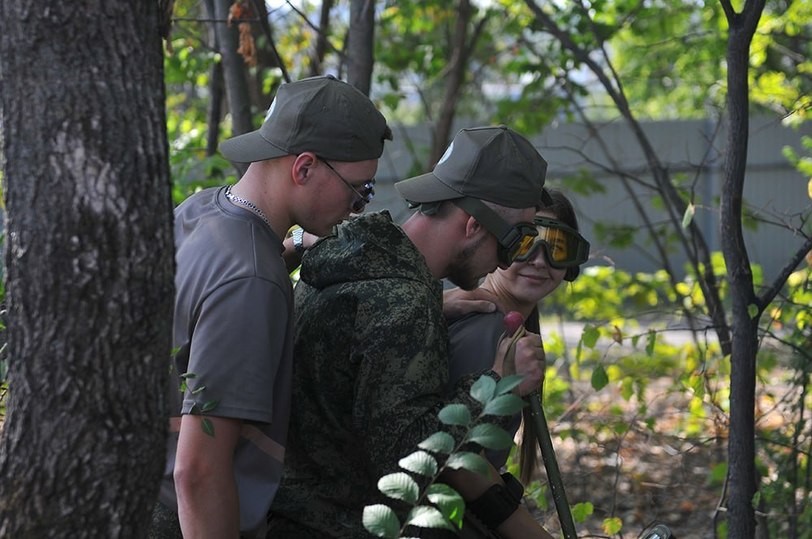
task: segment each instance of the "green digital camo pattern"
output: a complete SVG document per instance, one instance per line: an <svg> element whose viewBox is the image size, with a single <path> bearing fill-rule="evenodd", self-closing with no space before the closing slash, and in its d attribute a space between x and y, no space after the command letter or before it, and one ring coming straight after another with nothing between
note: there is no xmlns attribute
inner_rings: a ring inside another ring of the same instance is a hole
<svg viewBox="0 0 812 539"><path fill-rule="evenodd" d="M465 404L475 411L480 407L469 395L470 386L478 376L464 377L451 395L443 396L448 376L447 330L442 312L442 286L431 274L421 254L385 211L360 217L338 228L306 254L295 294L294 394L284 476L272 507L271 536L275 529L291 530L282 536L295 536L296 523L332 537L368 537L361 522L363 506L383 501L376 485L381 476L396 470L398 460L417 449L418 443L442 428L436 413L451 401Z"/></svg>

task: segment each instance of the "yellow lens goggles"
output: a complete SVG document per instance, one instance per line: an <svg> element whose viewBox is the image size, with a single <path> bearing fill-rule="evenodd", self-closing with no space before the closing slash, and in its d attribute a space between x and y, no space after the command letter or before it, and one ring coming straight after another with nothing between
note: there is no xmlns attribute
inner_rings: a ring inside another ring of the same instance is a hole
<svg viewBox="0 0 812 539"><path fill-rule="evenodd" d="M539 249L543 249L548 263L551 267L562 269L580 265L588 259L590 244L578 231L558 220L539 217L535 217L534 222L538 235L533 238L532 246L524 253L516 257L516 261L528 261L535 257Z"/></svg>

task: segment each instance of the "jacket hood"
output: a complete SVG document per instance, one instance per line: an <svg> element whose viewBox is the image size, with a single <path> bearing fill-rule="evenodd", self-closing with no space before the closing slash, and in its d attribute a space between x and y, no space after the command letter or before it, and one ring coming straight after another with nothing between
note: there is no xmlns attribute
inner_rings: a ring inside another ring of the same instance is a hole
<svg viewBox="0 0 812 539"><path fill-rule="evenodd" d="M422 255L400 227L393 222L389 212L384 210L355 218L335 227L330 235L325 236L314 245L303 258L300 278L309 285L319 289L341 283L384 278L399 278L426 281L435 281Z"/></svg>

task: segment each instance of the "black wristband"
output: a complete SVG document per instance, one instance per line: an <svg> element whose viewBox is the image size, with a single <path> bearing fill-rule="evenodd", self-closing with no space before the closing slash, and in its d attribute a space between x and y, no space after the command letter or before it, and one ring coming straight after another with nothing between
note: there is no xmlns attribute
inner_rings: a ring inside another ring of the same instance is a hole
<svg viewBox="0 0 812 539"><path fill-rule="evenodd" d="M524 495L524 487L518 479L509 472L501 473L501 477L505 484L505 487L508 493L515 499L517 503L520 503Z"/></svg>
<svg viewBox="0 0 812 539"><path fill-rule="evenodd" d="M492 486L482 495L468 504L468 509L473 513L490 529L495 529L511 516L519 506L518 501L509 490L499 483Z"/></svg>

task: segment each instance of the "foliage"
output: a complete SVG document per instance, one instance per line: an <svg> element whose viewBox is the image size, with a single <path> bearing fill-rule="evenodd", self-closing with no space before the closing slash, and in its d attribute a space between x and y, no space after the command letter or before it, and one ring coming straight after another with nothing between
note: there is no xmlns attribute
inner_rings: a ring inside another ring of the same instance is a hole
<svg viewBox="0 0 812 539"><path fill-rule="evenodd" d="M707 329L688 332L671 285L663 272L630 274L614 268L593 266L586 269L577 280L544 299L543 310L548 368L545 379L544 408L550 419L572 412L574 386L589 387L596 394L613 390L626 402L624 406L609 405L598 421L584 419L593 410L589 405L566 421L556 436L582 443L605 443L619 452L629 431L666 432L696 446L727 439L730 384L730 364ZM812 452L812 336L812 270L808 267L792 273L781 295L767 309L759 331L762 345L758 355L757 376L761 388L757 404L757 432L759 463L761 467L760 500L772 537L807 537L812 511L808 482L809 456ZM688 405L679 416L664 418L651 406L650 387L654 380L666 381L666 392L687 401ZM625 525L617 515L592 515L598 499L572 500L575 519L580 522L596 517L606 533ZM543 510L550 510L549 491L540 479L526 486L528 495ZM709 465L707 482L721 493L726 480L727 462ZM691 274L676 285L683 293L685 302L702 302L702 297ZM583 327L575 344L569 345L561 330L553 330L575 320ZM714 254L714 270L721 278L726 272L719 253ZM510 466L519 467L513 454ZM753 273L759 277L760 269L754 266ZM789 533L791 524L798 535Z"/></svg>
<svg viewBox="0 0 812 539"><path fill-rule="evenodd" d="M395 509L382 503L364 507L363 522L366 529L375 536L389 538L401 537L408 527L453 529L462 527L465 503L462 498L453 488L438 482L445 470L465 469L487 475L488 467L483 457L468 450L470 446L499 450L510 447L512 439L503 429L487 421L488 416L507 416L515 414L524 406L524 402L510 392L521 382L522 376L508 376L498 382L484 374L471 386L470 395L482 405L482 411L474 417L464 404L448 404L438 413L438 417L455 435L445 431L436 432L418 444L418 450L400 460L398 464L403 471L386 475L379 480L378 487L381 492L409 510L402 524Z"/></svg>

